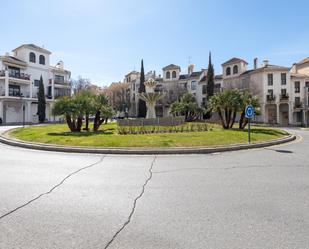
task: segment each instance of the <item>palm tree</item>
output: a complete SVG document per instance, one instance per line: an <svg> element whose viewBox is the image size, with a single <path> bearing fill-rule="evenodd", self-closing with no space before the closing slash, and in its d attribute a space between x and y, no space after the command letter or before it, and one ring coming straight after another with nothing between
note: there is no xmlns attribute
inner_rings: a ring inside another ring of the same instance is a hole
<svg viewBox="0 0 309 249"><path fill-rule="evenodd" d="M196 102L195 98L192 94L188 93L182 96L179 101L172 103L170 109L171 113L175 116L185 116L185 120L189 122L192 121L199 119L205 112L205 109L201 107L200 108Z"/></svg>
<svg viewBox="0 0 309 249"><path fill-rule="evenodd" d="M216 94L212 97L210 99L209 104L209 108L208 110L213 112L217 112L221 121L222 126L224 129L228 129L233 128L236 118L236 116L240 106L241 94L239 90L235 89L228 89L224 91Z"/></svg>
<svg viewBox="0 0 309 249"><path fill-rule="evenodd" d="M76 122L76 109L75 107L72 99L68 97L61 97L63 98L59 98L55 103L52 110L53 115L61 116L65 116L64 117L71 132L75 132L77 131Z"/></svg>
<svg viewBox="0 0 309 249"><path fill-rule="evenodd" d="M94 117L93 131L98 131L98 130L105 120L105 122L106 122L108 118L112 118L114 113L114 112L111 106L108 105L108 99L106 95L102 94L95 96L94 101L95 119Z"/></svg>

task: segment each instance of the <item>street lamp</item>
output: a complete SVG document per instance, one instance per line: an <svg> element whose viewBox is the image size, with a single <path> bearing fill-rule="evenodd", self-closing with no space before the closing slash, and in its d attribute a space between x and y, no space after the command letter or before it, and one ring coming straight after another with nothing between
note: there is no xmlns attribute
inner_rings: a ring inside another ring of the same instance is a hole
<svg viewBox="0 0 309 249"><path fill-rule="evenodd" d="M23 102L23 98L22 100L23 96L23 95L24 94L20 93L20 98L22 107L23 117L23 129L25 126L25 106Z"/></svg>

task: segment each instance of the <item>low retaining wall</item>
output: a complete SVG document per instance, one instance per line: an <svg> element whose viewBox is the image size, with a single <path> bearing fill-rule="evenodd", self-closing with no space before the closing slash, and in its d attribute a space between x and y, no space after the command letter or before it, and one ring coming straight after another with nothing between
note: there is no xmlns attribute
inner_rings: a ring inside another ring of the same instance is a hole
<svg viewBox="0 0 309 249"><path fill-rule="evenodd" d="M172 117L152 118L146 119L142 118L134 119L126 119L118 120L118 125L121 126L166 126L174 126L181 125L185 123L185 117L183 116L179 116L181 117Z"/></svg>
<svg viewBox="0 0 309 249"><path fill-rule="evenodd" d="M55 145L51 145L35 143L25 142L5 137L5 133L2 135L0 135L0 142L11 146L15 146L30 149L58 152L81 153L104 154L133 154L137 155L170 154L205 154L222 152L242 150L250 149L267 147L285 143L293 141L296 139L296 135L290 135L285 137L281 139L273 140L259 143L247 144L237 144L228 146L214 147L200 147L178 148L97 148L75 147L70 147Z"/></svg>

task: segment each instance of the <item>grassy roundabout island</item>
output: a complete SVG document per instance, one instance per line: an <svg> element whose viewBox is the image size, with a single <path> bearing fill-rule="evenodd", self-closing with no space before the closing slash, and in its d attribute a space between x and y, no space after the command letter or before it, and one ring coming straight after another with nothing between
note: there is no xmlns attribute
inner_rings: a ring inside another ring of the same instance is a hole
<svg viewBox="0 0 309 249"><path fill-rule="evenodd" d="M186 124L186 127L181 128L182 132L177 131L170 132L169 127L160 133L152 133L151 130L145 131L145 134L119 134L120 131L116 123L109 123L101 126L100 130L96 132L89 132L85 131L78 133L70 133L66 124L57 124L38 126L32 126L24 128L18 128L8 132L10 137L25 141L32 142L70 146L99 147L106 148L111 147L115 148L126 147L142 147L147 148L166 147L211 147L236 144L247 144L248 136L247 130L231 129L226 130L217 125L211 124L207 125L207 131L190 131L190 124ZM254 126L252 129L252 143L266 141L282 138L288 134L285 131L276 129Z"/></svg>

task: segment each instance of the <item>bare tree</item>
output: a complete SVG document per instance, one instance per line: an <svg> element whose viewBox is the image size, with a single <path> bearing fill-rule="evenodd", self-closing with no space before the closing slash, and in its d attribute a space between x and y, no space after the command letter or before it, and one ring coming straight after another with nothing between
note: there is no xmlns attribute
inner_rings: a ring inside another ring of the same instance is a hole
<svg viewBox="0 0 309 249"><path fill-rule="evenodd" d="M78 76L78 79L76 80L72 80L71 83L74 94L81 92L83 90L87 89L91 86L91 82L90 79L83 78L82 76Z"/></svg>

